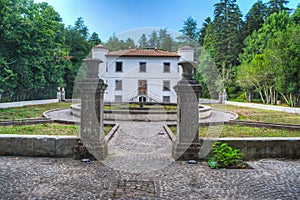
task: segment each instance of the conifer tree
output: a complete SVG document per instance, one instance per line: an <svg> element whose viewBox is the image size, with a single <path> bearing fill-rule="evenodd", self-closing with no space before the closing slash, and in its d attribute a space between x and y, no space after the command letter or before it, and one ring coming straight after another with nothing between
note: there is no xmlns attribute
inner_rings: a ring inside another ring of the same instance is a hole
<svg viewBox="0 0 300 200"><path fill-rule="evenodd" d="M207 17L203 23L201 28L199 32L199 43L202 47L204 43L204 39L206 35L206 31L208 27L212 22L210 17Z"/></svg>
<svg viewBox="0 0 300 200"><path fill-rule="evenodd" d="M198 34L197 23L195 19L194 20L191 16L187 18L188 19L184 21L184 25L182 29L180 31L183 35L187 36L190 40L194 41L198 41Z"/></svg>
<svg viewBox="0 0 300 200"><path fill-rule="evenodd" d="M138 42L140 50L141 49L146 49L147 47L147 39L145 34L142 34L142 35L139 40Z"/></svg>
<svg viewBox="0 0 300 200"><path fill-rule="evenodd" d="M221 79L218 84L220 85L224 85L225 88L228 88L234 79L234 67L239 64L238 58L238 54L242 51L242 42L243 38L241 34L242 22L242 16L239 8L235 0L220 0L220 3L215 4L214 19L211 26L207 32L210 31L214 34L206 34L204 41L204 46L207 52L210 52L217 67L221 75Z"/></svg>
<svg viewBox="0 0 300 200"><path fill-rule="evenodd" d="M257 30L262 27L262 25L267 16L268 12L267 11L267 6L260 0L254 4L246 15L245 18L245 22L243 26L243 35L245 39L248 35L249 35L255 30Z"/></svg>

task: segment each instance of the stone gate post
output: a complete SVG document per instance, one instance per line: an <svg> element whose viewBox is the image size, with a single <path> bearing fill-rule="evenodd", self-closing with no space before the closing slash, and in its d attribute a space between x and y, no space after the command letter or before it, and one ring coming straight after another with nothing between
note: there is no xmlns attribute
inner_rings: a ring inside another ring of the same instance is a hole
<svg viewBox="0 0 300 200"><path fill-rule="evenodd" d="M188 61L182 61L177 64L182 66L183 71L182 78L177 84L174 88L176 92L177 96L177 130L176 141L173 147L173 156L175 160L198 160L198 156L201 145L198 140L199 124L199 96L201 91L201 87L198 83L193 77L193 73L196 63Z"/></svg>
<svg viewBox="0 0 300 200"><path fill-rule="evenodd" d="M79 87L81 91L81 114L80 133L80 137L83 143L87 149L95 158L99 160L103 160L107 155L107 145L104 139L103 128L103 102L104 92L107 86L98 76L99 70L99 64L102 63L102 60L94 58L90 58L82 60L87 66L87 77L78 83Z"/></svg>

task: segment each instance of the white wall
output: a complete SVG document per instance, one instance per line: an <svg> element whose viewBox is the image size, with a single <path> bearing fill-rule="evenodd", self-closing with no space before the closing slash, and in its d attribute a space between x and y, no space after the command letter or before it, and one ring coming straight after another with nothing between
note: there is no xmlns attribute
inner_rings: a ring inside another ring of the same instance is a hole
<svg viewBox="0 0 300 200"><path fill-rule="evenodd" d="M173 57L166 58L154 57L110 57L110 56L103 60L108 66L108 72L101 70L100 78L107 82L108 86L105 96L105 101L115 101L115 95L122 95L124 102L127 102L138 94L138 80L147 80L147 86L148 96L151 97L157 101L162 102L163 100L163 96L170 96L171 103L176 103L177 99L176 94L173 88L181 78L182 71L180 66L178 66L179 58ZM115 64L117 60L123 63L123 72L115 72ZM171 91L163 91L163 80L170 80L170 87ZM115 80L119 80L117 79L122 80L122 91L115 91ZM170 73L163 73L164 67L163 62L171 62ZM146 62L146 72L139 72L139 62ZM134 99L137 101L139 99Z"/></svg>

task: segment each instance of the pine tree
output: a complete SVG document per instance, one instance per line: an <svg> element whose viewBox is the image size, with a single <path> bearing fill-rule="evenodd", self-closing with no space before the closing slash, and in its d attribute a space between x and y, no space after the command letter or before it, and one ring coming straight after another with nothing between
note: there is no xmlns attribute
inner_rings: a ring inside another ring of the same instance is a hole
<svg viewBox="0 0 300 200"><path fill-rule="evenodd" d="M267 3L268 7L268 16L269 16L274 13L277 12L277 13L281 11L286 11L288 12L292 10L285 6L290 2L287 0L271 0Z"/></svg>
<svg viewBox="0 0 300 200"><path fill-rule="evenodd" d="M95 32L93 32L89 40L89 41L93 47L94 46L97 45L101 43L101 39L99 39L99 35Z"/></svg>
<svg viewBox="0 0 300 200"><path fill-rule="evenodd" d="M135 44L133 39L131 38L127 38L125 42L125 44L124 49L129 48L135 48Z"/></svg>
<svg viewBox="0 0 300 200"><path fill-rule="evenodd" d="M225 64L226 66L231 65L233 66L237 64L237 54L241 52L241 32L242 22L241 18L242 16L238 6L236 3L236 0L221 0L221 3L215 4L215 12L214 25L213 27L216 31L216 48L220 51L216 52L220 56L214 55L217 57L216 64L220 65Z"/></svg>
<svg viewBox="0 0 300 200"><path fill-rule="evenodd" d="M145 34L142 34L142 35L139 40L138 42L140 50L141 49L146 49L147 47L147 39Z"/></svg>
<svg viewBox="0 0 300 200"><path fill-rule="evenodd" d="M148 42L148 47L151 48L158 48L160 45L158 36L156 31L152 31L152 33L150 35Z"/></svg>
<svg viewBox="0 0 300 200"><path fill-rule="evenodd" d="M198 41L198 33L197 24L196 20L194 20L191 16L187 18L188 19L184 21L184 25L182 29L180 31L183 35L187 36L190 40L197 41Z"/></svg>
<svg viewBox="0 0 300 200"><path fill-rule="evenodd" d="M255 3L246 15L245 18L245 23L243 26L243 35L245 39L248 35L249 35L255 30L257 30L261 28L266 18L268 13L267 10L267 6L260 0Z"/></svg>
<svg viewBox="0 0 300 200"><path fill-rule="evenodd" d="M221 0L220 3L215 4L214 19L212 28L213 28L215 33L210 45L214 50L207 50L214 52L213 58L219 70L222 75L222 83L226 87L234 80L233 67L239 64L238 58L238 54L242 51L242 37L241 33L242 23L241 17L242 17L240 10L235 0ZM205 46L209 46L206 43Z"/></svg>
<svg viewBox="0 0 300 200"><path fill-rule="evenodd" d="M170 34L167 33L167 29L160 29L159 32L159 38L160 44L159 49L167 51L172 51L172 39L170 35Z"/></svg>
<svg viewBox="0 0 300 200"><path fill-rule="evenodd" d="M88 31L89 31L87 27L84 23L84 21L82 17L78 17L80 18L77 18L77 22L76 20L74 24L76 25L74 26L80 33L80 34L86 38L88 38L89 34Z"/></svg>
<svg viewBox="0 0 300 200"><path fill-rule="evenodd" d="M211 18L209 17L207 17L204 22L203 21L202 27L199 32L199 43L202 47L204 43L204 37L205 39L207 27L211 24L212 24Z"/></svg>

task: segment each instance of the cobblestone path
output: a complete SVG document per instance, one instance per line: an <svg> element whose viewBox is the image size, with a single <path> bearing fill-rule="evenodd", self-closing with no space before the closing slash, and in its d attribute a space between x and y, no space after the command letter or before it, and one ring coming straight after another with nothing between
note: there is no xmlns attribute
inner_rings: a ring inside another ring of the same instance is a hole
<svg viewBox="0 0 300 200"><path fill-rule="evenodd" d="M120 128L109 144L109 157L103 162L82 163L73 159L61 158L1 157L0 158L0 200L31 199L97 199L101 200L112 199L170 199L174 200L229 199L273 200L277 199L300 200L300 160L264 159L247 163L254 169L236 170L211 170L204 161L194 165L190 165L185 162L173 162L171 156L171 143L166 134L157 134L164 132L161 122L120 122Z"/></svg>
<svg viewBox="0 0 300 200"><path fill-rule="evenodd" d="M171 153L172 147L172 143L167 134L163 128L163 122L131 122L119 121L120 126L117 132L112 139L108 144L109 156L103 163L112 168L118 170L134 173L142 173L160 169L165 167L169 165L173 160Z"/></svg>
<svg viewBox="0 0 300 200"><path fill-rule="evenodd" d="M84 164L74 160L70 159L11 157L0 157L0 199L10 200L21 199L124 199L170 199L181 200L192 199L196 200L203 199L246 199L261 200L270 199L295 200L300 199L300 160L284 160L266 159L249 163L255 166L255 169L245 170L212 170L207 167L205 163L201 163L194 165L189 165L185 162L177 162L159 170L140 174L136 173L130 173L112 169L100 162L95 162L88 164Z"/></svg>

